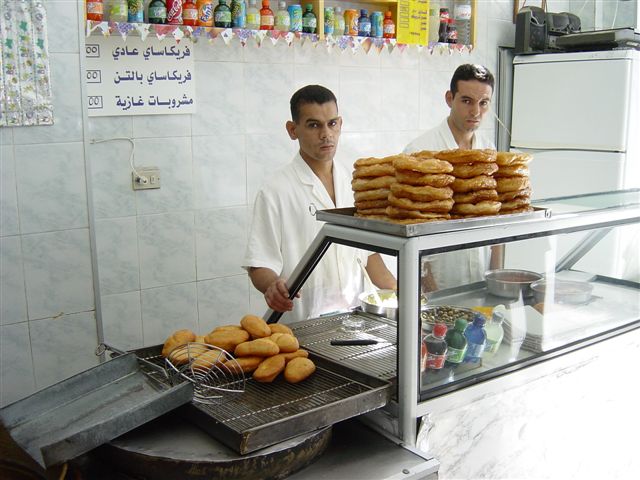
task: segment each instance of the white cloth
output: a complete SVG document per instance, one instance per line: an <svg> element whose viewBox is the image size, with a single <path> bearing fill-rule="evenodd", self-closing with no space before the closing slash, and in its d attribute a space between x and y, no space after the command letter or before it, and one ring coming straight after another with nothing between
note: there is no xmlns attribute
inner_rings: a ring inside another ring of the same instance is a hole
<svg viewBox="0 0 640 480"><path fill-rule="evenodd" d="M422 275L426 274L427 262L438 289L450 288L482 280L484 273L488 268L490 248L478 248L455 251L423 257L422 266ZM408 144L403 152L408 154L423 150L434 150L434 151L455 149L459 148L448 125L447 117L439 125L429 130ZM494 143L489 139L481 135L476 131L473 138L472 149L495 149Z"/></svg>
<svg viewBox="0 0 640 480"><path fill-rule="evenodd" d="M243 267L266 267L288 280L291 274L314 239L324 223L316 220L310 211L354 206L349 174L335 161L333 165L333 175L336 204L335 206L323 184L298 153L291 163L279 170L264 183L255 200L253 216ZM362 276L357 257L366 265L367 252L349 247L332 244L301 289L301 298L295 299L293 311L283 315L282 322L302 320L335 311L348 309L356 305L358 295L362 290Z"/></svg>

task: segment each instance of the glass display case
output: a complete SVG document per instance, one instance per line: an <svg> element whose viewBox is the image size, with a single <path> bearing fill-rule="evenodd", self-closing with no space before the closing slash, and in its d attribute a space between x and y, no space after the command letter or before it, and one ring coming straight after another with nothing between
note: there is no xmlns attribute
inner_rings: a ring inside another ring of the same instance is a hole
<svg viewBox="0 0 640 480"><path fill-rule="evenodd" d="M410 225L400 225L354 217L352 208L317 212L317 219L327 222L290 278L290 295L296 294L333 243L387 255L394 262L398 283L396 310L373 313L361 303L351 311L329 314L322 329L324 335L375 342L338 351L323 347L318 337L307 337L309 350L355 369L384 372L395 388L384 425L379 425L407 445L416 446L418 419L427 412L429 399L501 376L640 327L640 189L539 200L531 213L474 218ZM360 328L344 330L343 321L360 320ZM372 358L384 358L386 368L372 369ZM300 327L319 323L320 318L303 321ZM277 321L280 315L272 312L267 321Z"/></svg>

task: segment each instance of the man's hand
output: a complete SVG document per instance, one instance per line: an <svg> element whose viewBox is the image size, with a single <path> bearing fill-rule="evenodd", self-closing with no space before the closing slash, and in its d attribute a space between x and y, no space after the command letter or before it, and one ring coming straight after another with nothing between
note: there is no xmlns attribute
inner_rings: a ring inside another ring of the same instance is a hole
<svg viewBox="0 0 640 480"><path fill-rule="evenodd" d="M285 280L281 278L277 278L273 283L271 283L264 293L265 300L268 306L275 311L282 312L291 311L293 308L293 301L289 297L289 292Z"/></svg>

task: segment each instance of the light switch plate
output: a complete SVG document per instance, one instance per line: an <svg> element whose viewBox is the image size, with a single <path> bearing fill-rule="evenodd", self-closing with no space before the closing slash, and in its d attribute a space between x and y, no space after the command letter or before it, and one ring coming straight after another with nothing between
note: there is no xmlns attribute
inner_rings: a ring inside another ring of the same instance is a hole
<svg viewBox="0 0 640 480"><path fill-rule="evenodd" d="M133 190L160 189L160 172L158 167L136 167L136 171L132 173L132 186Z"/></svg>

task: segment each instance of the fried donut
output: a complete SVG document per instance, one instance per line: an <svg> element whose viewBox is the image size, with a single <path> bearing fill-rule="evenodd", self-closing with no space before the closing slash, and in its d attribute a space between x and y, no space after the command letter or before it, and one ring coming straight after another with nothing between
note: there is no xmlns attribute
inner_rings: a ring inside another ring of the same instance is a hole
<svg viewBox="0 0 640 480"><path fill-rule="evenodd" d="M495 215L500 211L501 203L496 201L483 201L476 203L455 203L451 211L453 214L482 216L489 215Z"/></svg>
<svg viewBox="0 0 640 480"><path fill-rule="evenodd" d="M369 209L374 208L380 208L388 206L388 201L385 197L385 199L373 200L366 200L354 203L356 209L361 210Z"/></svg>
<svg viewBox="0 0 640 480"><path fill-rule="evenodd" d="M359 159L354 162L353 167L356 168L360 167L381 164L391 164L396 155L381 158L373 157L363 158Z"/></svg>
<svg viewBox="0 0 640 480"><path fill-rule="evenodd" d="M389 196L389 205L402 209L411 210L418 210L426 212L433 212L448 213L451 209L454 203L453 199L445 199L426 201L415 201L408 198L398 198L391 193Z"/></svg>
<svg viewBox="0 0 640 480"><path fill-rule="evenodd" d="M496 180L490 176L484 175L479 176L467 179L462 179L456 178L451 185L451 187L455 193L463 193L477 190L492 189L496 188Z"/></svg>
<svg viewBox="0 0 640 480"><path fill-rule="evenodd" d="M371 208L358 210L358 213L364 215L384 215L386 212L386 207L378 207L374 208Z"/></svg>
<svg viewBox="0 0 640 480"><path fill-rule="evenodd" d="M357 217L370 220L379 220L384 221L389 220L389 217L385 214L363 214L359 212L356 211L354 214L355 217ZM386 208L385 211L386 213Z"/></svg>
<svg viewBox="0 0 640 480"><path fill-rule="evenodd" d="M481 175L492 175L498 171L498 165L495 163L483 163L461 164L456 163L453 166L452 176L453 175L458 178L470 178L475 177Z"/></svg>
<svg viewBox="0 0 640 480"><path fill-rule="evenodd" d="M500 214L508 214L525 213L534 211L533 207L529 206L526 206L522 207L511 210L500 211Z"/></svg>
<svg viewBox="0 0 640 480"><path fill-rule="evenodd" d="M515 152L497 152L496 163L500 166L514 165L515 164L525 165L531 161L533 157L529 153Z"/></svg>
<svg viewBox="0 0 640 480"><path fill-rule="evenodd" d="M459 203L477 203L481 201L499 201L498 194L495 189L483 189L474 191L462 193L454 193L453 198L454 202Z"/></svg>
<svg viewBox="0 0 640 480"><path fill-rule="evenodd" d="M355 202L363 201L376 200L386 199L389 192L389 188L379 188L381 189L366 190L354 192L354 198Z"/></svg>
<svg viewBox="0 0 640 480"><path fill-rule="evenodd" d="M410 170L396 170L395 175L398 182L401 183L413 185L426 185L434 187L445 187L451 184L455 179L454 175L447 174L423 174L423 173Z"/></svg>
<svg viewBox="0 0 640 480"><path fill-rule="evenodd" d="M502 202L501 211L509 211L525 207L530 205L529 197L523 198L524 197L519 197L510 201Z"/></svg>
<svg viewBox="0 0 640 480"><path fill-rule="evenodd" d="M444 217L449 216L444 212L422 212L419 210L407 210L403 208L394 207L392 204L387 207L387 216L394 218L419 218L423 220L436 220L434 219L440 220Z"/></svg>
<svg viewBox="0 0 640 480"><path fill-rule="evenodd" d="M408 198L415 201L425 202L448 199L452 198L453 194L453 190L448 187L433 187L425 185L423 186L416 186L399 183L393 183L390 187L390 195L393 195L397 198Z"/></svg>
<svg viewBox="0 0 640 480"><path fill-rule="evenodd" d="M431 158L419 158L405 155L394 160L393 165L396 170L409 170L423 173L424 174L442 174L451 172L453 168L448 162Z"/></svg>
<svg viewBox="0 0 640 480"><path fill-rule="evenodd" d="M529 198L531 194L531 188L525 188L520 190L499 193L497 200L501 202L506 202L518 198ZM455 194L454 197L455 199Z"/></svg>
<svg viewBox="0 0 640 480"><path fill-rule="evenodd" d="M373 190L374 189L388 188L390 185L396 181L395 176L389 175L385 176L366 178L359 178L353 179L351 183L353 191Z"/></svg>
<svg viewBox="0 0 640 480"><path fill-rule="evenodd" d="M356 167L352 174L353 178L374 177L379 177L387 175L395 175L395 169L391 163L386 163L384 164L376 164Z"/></svg>
<svg viewBox="0 0 640 480"><path fill-rule="evenodd" d="M414 152L410 154L411 156L419 158L435 158L435 153L436 155L437 151L427 150L423 150L415 152Z"/></svg>
<svg viewBox="0 0 640 480"><path fill-rule="evenodd" d="M455 149L453 150L448 150L440 151L435 154L435 158L447 161L453 164L456 163L496 163L496 157L497 151L488 149L480 150L473 150Z"/></svg>
<svg viewBox="0 0 640 480"><path fill-rule="evenodd" d="M498 170L493 176L497 178L499 177L520 176L529 176L529 169L527 165L519 164L512 164L514 165L500 166Z"/></svg>
<svg viewBox="0 0 640 480"><path fill-rule="evenodd" d="M451 218L449 214L444 215L425 219L421 218L388 218L387 221L392 223L401 224L414 224L435 221L445 221Z"/></svg>
<svg viewBox="0 0 640 480"><path fill-rule="evenodd" d="M495 180L497 183L496 189L498 193L517 191L522 189L529 188L530 184L528 177L517 177L506 177L498 178Z"/></svg>

